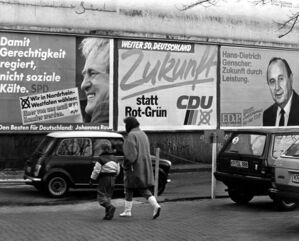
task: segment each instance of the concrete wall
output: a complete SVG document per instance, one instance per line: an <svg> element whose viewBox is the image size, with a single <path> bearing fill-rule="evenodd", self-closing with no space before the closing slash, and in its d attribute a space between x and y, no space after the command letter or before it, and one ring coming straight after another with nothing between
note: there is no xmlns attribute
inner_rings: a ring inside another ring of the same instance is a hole
<svg viewBox="0 0 299 241"><path fill-rule="evenodd" d="M12 1L4 0L0 2L0 29L6 30L45 31L79 34L93 34L113 36L139 37L194 40L207 42L250 43L257 45L273 45L298 46L299 29L296 25L292 33L282 38L278 38L279 35L285 33L288 28L280 30L278 24L288 20L292 13L298 11L298 3L292 0L282 1L289 3L282 5L276 4L257 5L250 0L232 0L228 1L218 0L214 6L198 5L184 11L185 6L191 5L196 1L190 0L174 0L170 1L148 0L123 0L119 1L111 0L40 0L16 0Z"/></svg>
<svg viewBox="0 0 299 241"><path fill-rule="evenodd" d="M34 150L41 140L45 134L16 134L6 135L0 134L0 170L5 168L18 169L23 169L26 160Z"/></svg>
<svg viewBox="0 0 299 241"><path fill-rule="evenodd" d="M194 133L175 132L161 133L147 132L151 146L151 153L155 155L156 148L160 148L160 157L171 160L173 164L178 164L185 163L183 164L206 163L211 163L211 144L207 143L203 140L203 132L192 132ZM0 170L5 168L8 169L23 169L26 160L32 153L45 135L46 134L21 134L3 135L0 135Z"/></svg>

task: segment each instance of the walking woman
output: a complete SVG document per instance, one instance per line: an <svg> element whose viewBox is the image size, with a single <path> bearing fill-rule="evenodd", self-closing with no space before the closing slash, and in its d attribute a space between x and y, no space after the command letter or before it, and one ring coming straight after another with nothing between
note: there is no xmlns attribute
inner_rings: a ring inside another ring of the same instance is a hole
<svg viewBox="0 0 299 241"><path fill-rule="evenodd" d="M146 134L139 127L139 123L136 118L132 117L128 117L124 119L127 135L124 142L124 147L123 145L125 159L123 164L124 172L125 198L125 205L124 212L119 215L122 217L128 217L132 215L131 210L132 210L133 196L134 191L138 191L142 196L146 198L153 208L153 219L156 219L160 214L161 208L156 199L151 193L150 188L154 186L154 179L153 172L152 163L150 155L150 147L148 138Z"/></svg>

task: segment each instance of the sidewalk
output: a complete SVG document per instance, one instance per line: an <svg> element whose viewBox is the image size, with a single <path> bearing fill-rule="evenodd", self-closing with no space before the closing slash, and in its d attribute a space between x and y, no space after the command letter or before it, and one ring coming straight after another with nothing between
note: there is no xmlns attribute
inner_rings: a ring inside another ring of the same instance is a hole
<svg viewBox="0 0 299 241"><path fill-rule="evenodd" d="M171 168L170 173L192 172L210 171L211 169L211 164L197 163L195 164L183 164L173 165ZM24 183L23 174L24 176L24 171L22 170L17 170L5 169L0 171L0 183Z"/></svg>
<svg viewBox="0 0 299 241"><path fill-rule="evenodd" d="M9 206L43 206L67 204L84 203L96 200L96 193L94 189L71 189L68 195L62 198L49 198L49 196L42 193L30 185L26 185L23 179L23 171L10 171L7 170L0 172L0 192L1 198L0 203L0 207ZM209 165L178 165L173 167L169 175L171 182L167 184L166 188L163 194L157 197L160 203L186 200L211 199L212 188L211 183L212 175ZM222 183L217 182L215 193L216 197L226 197L225 187ZM115 193L115 198L123 197L123 192L119 191ZM138 198L138 200L143 200L143 198Z"/></svg>

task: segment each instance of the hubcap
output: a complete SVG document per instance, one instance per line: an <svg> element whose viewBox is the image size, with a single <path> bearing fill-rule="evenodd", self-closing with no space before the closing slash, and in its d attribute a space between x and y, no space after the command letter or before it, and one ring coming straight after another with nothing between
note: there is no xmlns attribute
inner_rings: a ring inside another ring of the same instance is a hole
<svg viewBox="0 0 299 241"><path fill-rule="evenodd" d="M67 185L64 179L59 177L52 179L49 184L49 189L52 194L57 196L61 195L66 191Z"/></svg>

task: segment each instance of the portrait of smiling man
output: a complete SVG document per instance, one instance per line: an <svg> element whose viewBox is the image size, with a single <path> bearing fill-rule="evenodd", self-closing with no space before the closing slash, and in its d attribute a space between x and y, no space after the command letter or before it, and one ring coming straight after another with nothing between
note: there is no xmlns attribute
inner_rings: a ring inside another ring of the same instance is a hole
<svg viewBox="0 0 299 241"><path fill-rule="evenodd" d="M81 90L86 94L87 102L85 109L86 114L88 114L91 118L90 123L96 124L100 124L109 125L109 39L97 38L85 38L81 43L80 47L85 58L85 63L84 67L82 71L83 79L81 86Z"/></svg>
<svg viewBox="0 0 299 241"><path fill-rule="evenodd" d="M275 57L270 60L268 65L267 72L267 83L271 93L273 99L275 103L265 110L263 114L263 126L290 126L299 125L299 98L297 94L293 89L293 74L286 60L282 58Z"/></svg>

